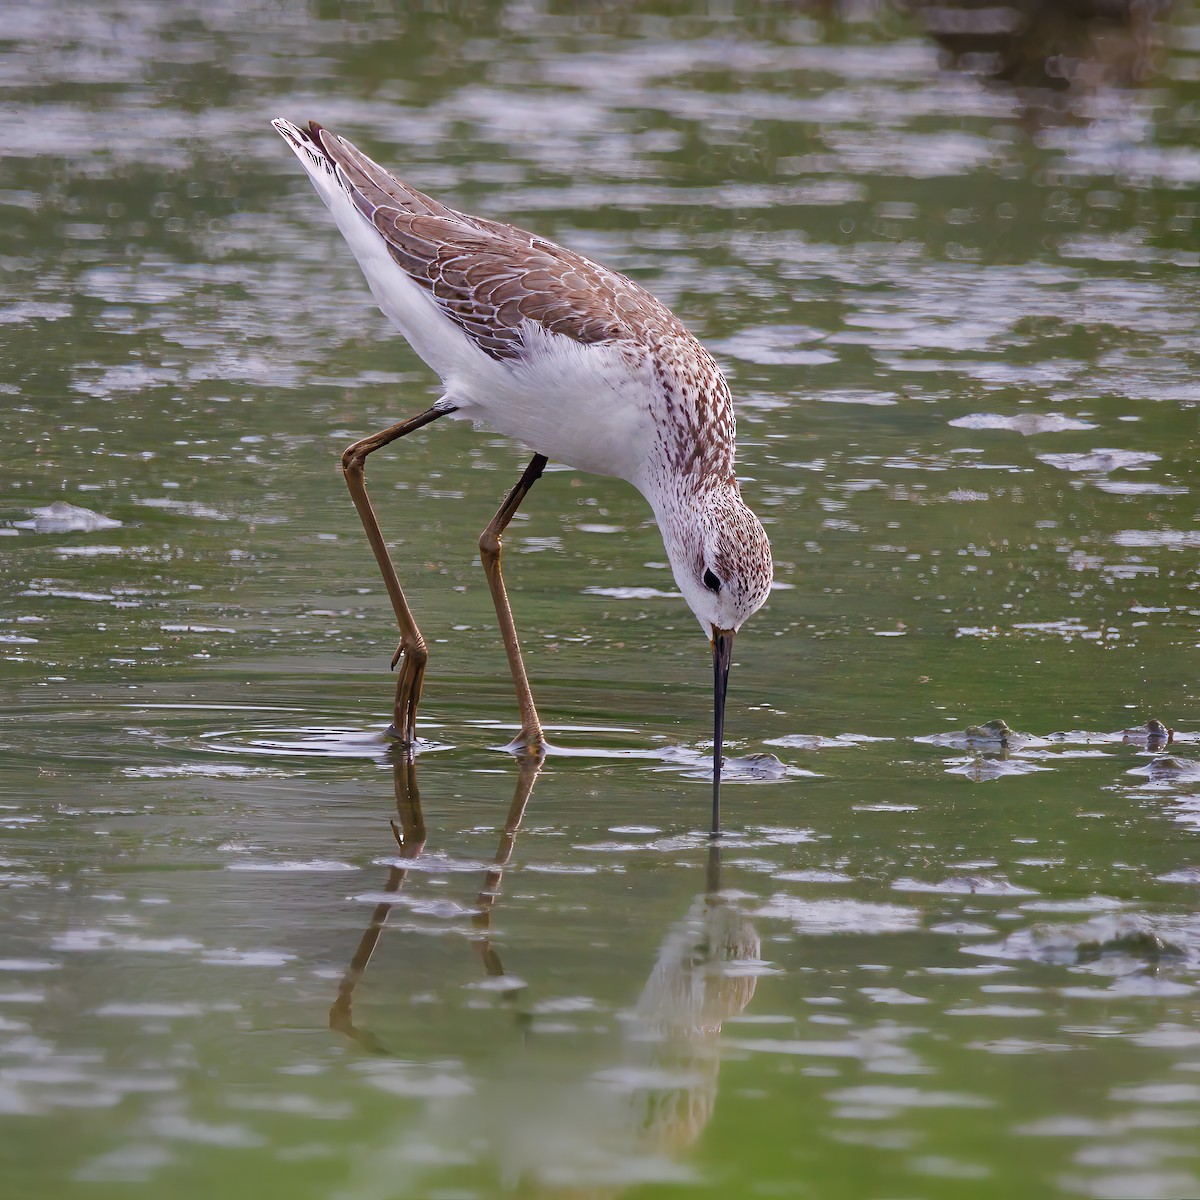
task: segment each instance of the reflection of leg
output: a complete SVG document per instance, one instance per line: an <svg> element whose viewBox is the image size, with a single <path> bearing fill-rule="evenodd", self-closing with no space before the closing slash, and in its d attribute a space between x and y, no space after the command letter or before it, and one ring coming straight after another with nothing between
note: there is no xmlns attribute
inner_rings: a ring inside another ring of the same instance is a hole
<svg viewBox="0 0 1200 1200"><path fill-rule="evenodd" d="M352 1038L374 1053L388 1053L386 1049L372 1033L354 1026L352 1010L354 992L362 978L378 943L394 902L382 901L373 909L369 923L340 982L337 997L329 1013L329 1027ZM426 837L413 755L406 753L393 766L394 788L400 823L392 822L392 829L404 859L416 859L422 851ZM382 890L388 894L398 893L408 874L408 867L392 866Z"/></svg>
<svg viewBox="0 0 1200 1200"><path fill-rule="evenodd" d="M477 899L478 910L473 919L473 926L480 931L474 943L488 976L497 977L505 975L503 965L490 939L492 909L498 897L504 868L509 861L515 845L516 835L531 793L545 758L539 756L520 758L518 780L492 869L488 871Z"/></svg>
<svg viewBox="0 0 1200 1200"><path fill-rule="evenodd" d="M397 679L393 718L393 733L408 746L415 741L415 720L428 654L427 647L405 598L365 487L365 460L370 453L453 411L452 406L439 404L408 420L401 422L351 445L342 455L342 467L348 487L375 556L391 601L400 633L400 642L391 665L402 664Z"/></svg>
<svg viewBox="0 0 1200 1200"><path fill-rule="evenodd" d="M415 859L421 853L427 836L421 806L419 790L417 785L415 757L409 752L404 752L393 767L394 787L399 823L392 822L393 833L404 858Z"/></svg>
<svg viewBox="0 0 1200 1200"><path fill-rule="evenodd" d="M521 729L513 745L539 756L545 749L545 739L535 706L521 654L514 621L500 569L501 537L525 496L541 474L547 463L546 457L539 454L532 459L518 482L510 492L480 538L481 557L492 595L517 695L521 716Z"/></svg>

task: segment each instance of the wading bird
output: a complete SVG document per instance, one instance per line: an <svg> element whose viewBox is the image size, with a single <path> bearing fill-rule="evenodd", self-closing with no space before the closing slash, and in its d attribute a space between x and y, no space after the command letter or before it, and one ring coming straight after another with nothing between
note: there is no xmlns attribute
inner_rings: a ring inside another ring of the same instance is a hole
<svg viewBox="0 0 1200 1200"><path fill-rule="evenodd" d="M527 445L535 455L480 538L480 550L518 698L522 727L511 748L540 757L547 747L526 674L500 568L501 535L549 460L628 481L642 493L653 510L677 585L711 642L714 672L713 832L718 829L725 705L734 633L766 601L772 581L772 556L763 526L742 499L736 477L734 412L727 383L711 356L663 304L630 279L561 246L510 225L457 212L396 179L349 142L311 121L306 129L279 118L272 124L294 150L358 260L380 309L442 380L444 394L426 411L352 444L341 457L345 478L385 581L400 631L393 734L411 747L428 651L403 593L365 487L365 461L372 452L443 416L453 415Z"/></svg>

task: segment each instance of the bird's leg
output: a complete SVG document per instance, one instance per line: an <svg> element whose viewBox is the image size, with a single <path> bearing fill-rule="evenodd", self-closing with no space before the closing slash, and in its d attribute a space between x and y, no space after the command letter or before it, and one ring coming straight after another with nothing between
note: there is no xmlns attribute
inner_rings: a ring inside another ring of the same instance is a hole
<svg viewBox="0 0 1200 1200"><path fill-rule="evenodd" d="M539 477L547 463L546 456L536 454L480 537L480 553L499 621L501 633L515 686L521 715L521 730L511 747L539 756L544 753L546 744L521 655L516 629L500 568L501 536L528 492Z"/></svg>
<svg viewBox="0 0 1200 1200"><path fill-rule="evenodd" d="M352 498L361 520L385 583L400 632L400 642L392 661L392 667L401 664L397 679L391 732L407 746L412 746L416 740L415 721L428 654L427 647L404 596L365 486L365 462L368 454L455 410L451 405L439 403L422 413L354 443L342 455L341 465Z"/></svg>

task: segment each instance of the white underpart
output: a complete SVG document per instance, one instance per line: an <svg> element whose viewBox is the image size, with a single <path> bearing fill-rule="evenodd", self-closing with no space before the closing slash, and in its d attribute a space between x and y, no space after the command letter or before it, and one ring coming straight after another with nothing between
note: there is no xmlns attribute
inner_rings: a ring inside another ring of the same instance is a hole
<svg viewBox="0 0 1200 1200"><path fill-rule="evenodd" d="M590 472L621 477L645 489L644 466L651 443L653 380L648 360L633 370L619 347L608 343L583 344L527 321L523 332L526 352L522 358L497 360L485 353L392 258L382 235L352 201L341 179L326 158L312 150L292 123L280 120L274 123L285 134L359 263L379 308L443 382L445 399L457 408L455 415L513 439L555 461Z"/></svg>
<svg viewBox="0 0 1200 1200"><path fill-rule="evenodd" d="M445 379L448 399L460 406L461 415L521 442L551 459L592 473L614 475L640 484L641 467L650 444L651 411L647 402L651 382L649 364L643 364L644 378L630 372L630 365L617 346L601 343L585 345L528 321L523 331L527 352L522 359L497 361L480 352L458 372Z"/></svg>

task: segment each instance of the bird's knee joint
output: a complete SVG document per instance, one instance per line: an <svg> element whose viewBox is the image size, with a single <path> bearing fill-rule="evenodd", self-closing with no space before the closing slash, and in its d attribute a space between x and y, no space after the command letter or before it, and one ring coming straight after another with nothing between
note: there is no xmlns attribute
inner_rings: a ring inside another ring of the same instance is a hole
<svg viewBox="0 0 1200 1200"><path fill-rule="evenodd" d="M481 556L485 562L490 560L495 561L499 559L501 550L501 537L489 528L482 533L479 540L479 547Z"/></svg>

